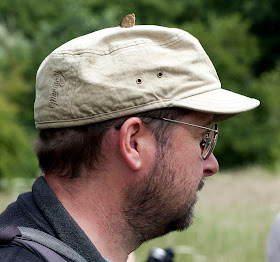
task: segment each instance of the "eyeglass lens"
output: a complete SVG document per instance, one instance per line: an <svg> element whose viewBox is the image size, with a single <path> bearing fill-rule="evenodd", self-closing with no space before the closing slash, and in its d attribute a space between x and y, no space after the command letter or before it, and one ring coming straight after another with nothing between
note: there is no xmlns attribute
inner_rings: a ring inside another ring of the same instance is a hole
<svg viewBox="0 0 280 262"><path fill-rule="evenodd" d="M205 140L205 146L203 150L202 155L204 159L207 159L213 151L215 147L217 139L217 132L213 131L209 131L206 135ZM210 128L216 130L217 130L217 125L214 125Z"/></svg>

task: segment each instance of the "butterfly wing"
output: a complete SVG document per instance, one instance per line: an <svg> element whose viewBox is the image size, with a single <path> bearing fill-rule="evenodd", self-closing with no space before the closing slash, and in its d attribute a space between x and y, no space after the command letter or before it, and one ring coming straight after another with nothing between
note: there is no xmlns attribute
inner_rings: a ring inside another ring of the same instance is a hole
<svg viewBox="0 0 280 262"><path fill-rule="evenodd" d="M130 14L124 17L120 23L119 26L123 28L129 28L134 26L135 24L135 14L133 13L131 14Z"/></svg>

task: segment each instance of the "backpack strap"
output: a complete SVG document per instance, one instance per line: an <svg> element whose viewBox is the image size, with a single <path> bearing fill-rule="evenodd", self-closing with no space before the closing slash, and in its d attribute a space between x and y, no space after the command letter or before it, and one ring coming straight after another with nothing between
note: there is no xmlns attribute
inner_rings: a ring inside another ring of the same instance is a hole
<svg viewBox="0 0 280 262"><path fill-rule="evenodd" d="M44 246L31 240L25 239L21 237L16 237L10 242L9 246L13 246L15 245L20 246L26 249L27 249L36 255L44 261L46 262L50 262L54 261L59 262L70 262L70 260L67 260L63 258L63 257L47 247Z"/></svg>
<svg viewBox="0 0 280 262"><path fill-rule="evenodd" d="M0 230L0 245L11 246L17 245L27 249L34 253L45 261L54 262L52 261L63 262L69 261L78 262L86 262L86 260L73 249L61 241L50 235L42 231L31 228L23 227L9 226Z"/></svg>
<svg viewBox="0 0 280 262"><path fill-rule="evenodd" d="M16 226L12 225L4 228L0 228L0 245L5 245L9 243L11 241L16 237L20 237L21 236L21 232L20 231Z"/></svg>

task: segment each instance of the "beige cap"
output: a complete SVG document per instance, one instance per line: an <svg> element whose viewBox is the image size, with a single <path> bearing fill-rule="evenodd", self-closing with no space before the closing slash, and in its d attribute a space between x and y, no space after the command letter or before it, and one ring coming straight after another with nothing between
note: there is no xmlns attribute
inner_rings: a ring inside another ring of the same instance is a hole
<svg viewBox="0 0 280 262"><path fill-rule="evenodd" d="M43 61L37 73L36 82L35 119L36 127L40 129L76 126L99 122L124 116L161 108L178 107L197 111L215 113L215 121L224 120L242 112L250 110L258 106L260 101L250 98L222 89L215 69L207 55L197 39L183 30L150 25L144 25L127 28L118 27L105 29L71 40L55 50Z"/></svg>

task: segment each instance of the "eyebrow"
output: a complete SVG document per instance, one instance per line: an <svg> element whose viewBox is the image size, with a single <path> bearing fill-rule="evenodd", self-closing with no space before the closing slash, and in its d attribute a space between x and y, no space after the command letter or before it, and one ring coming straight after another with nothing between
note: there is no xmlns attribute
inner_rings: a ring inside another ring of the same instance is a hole
<svg viewBox="0 0 280 262"><path fill-rule="evenodd" d="M211 126L209 125L213 124L213 116L210 120L206 121L205 125L207 126L205 127Z"/></svg>

